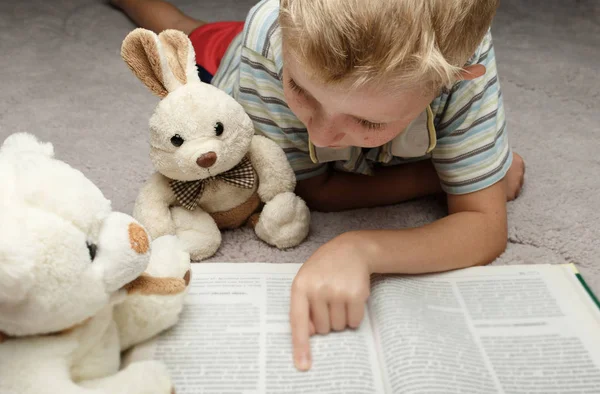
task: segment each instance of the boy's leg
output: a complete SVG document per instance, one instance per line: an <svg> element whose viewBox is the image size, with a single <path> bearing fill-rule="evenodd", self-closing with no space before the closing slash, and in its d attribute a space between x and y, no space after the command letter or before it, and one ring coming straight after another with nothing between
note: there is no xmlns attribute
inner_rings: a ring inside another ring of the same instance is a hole
<svg viewBox="0 0 600 394"><path fill-rule="evenodd" d="M173 5L164 0L110 0L111 4L120 9L138 26L153 31L157 34L167 29L174 29L179 30L189 35L195 29L205 24L205 22L195 19L185 14Z"/></svg>

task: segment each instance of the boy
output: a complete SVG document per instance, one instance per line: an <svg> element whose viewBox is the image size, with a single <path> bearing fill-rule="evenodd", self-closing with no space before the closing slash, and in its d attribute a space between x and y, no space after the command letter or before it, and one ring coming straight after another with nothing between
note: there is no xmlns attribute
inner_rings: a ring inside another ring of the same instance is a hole
<svg viewBox="0 0 600 394"><path fill-rule="evenodd" d="M285 151L298 179L296 192L315 210L333 211L390 204L443 191L447 194L449 216L419 228L378 231L346 232L322 246L303 265L293 283L290 314L295 365L303 371L310 367L309 335L358 326L363 317L371 273L397 273L414 274L449 270L490 263L505 250L507 239L506 201L519 195L525 174L522 157L512 153L508 144L504 111L489 28L498 5L496 0L263 0L251 10L245 23L205 24L186 16L170 4L155 0L114 0L139 25L158 32L171 27L186 32L194 43L201 76L229 93L241 103L255 123L256 131L276 141Z"/></svg>

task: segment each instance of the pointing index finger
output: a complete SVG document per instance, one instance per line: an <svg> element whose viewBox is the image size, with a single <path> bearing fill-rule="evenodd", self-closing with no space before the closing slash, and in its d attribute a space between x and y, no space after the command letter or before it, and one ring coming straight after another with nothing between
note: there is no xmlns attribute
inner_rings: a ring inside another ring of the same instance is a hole
<svg viewBox="0 0 600 394"><path fill-rule="evenodd" d="M291 329L294 361L296 368L302 371L309 370L311 365L310 342L310 317L309 302L305 293L298 291L292 291L291 299L290 314Z"/></svg>

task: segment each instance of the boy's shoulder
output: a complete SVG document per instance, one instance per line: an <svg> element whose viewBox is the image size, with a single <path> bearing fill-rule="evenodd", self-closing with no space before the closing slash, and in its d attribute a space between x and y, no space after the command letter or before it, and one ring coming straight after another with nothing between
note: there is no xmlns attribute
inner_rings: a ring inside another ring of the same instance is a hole
<svg viewBox="0 0 600 394"><path fill-rule="evenodd" d="M262 0L251 9L245 21L242 46L266 58L273 60L280 55L281 49L281 39L280 28L278 20L279 14L280 4L279 0Z"/></svg>
<svg viewBox="0 0 600 394"><path fill-rule="evenodd" d="M262 0L251 8L244 22L244 29L230 44L213 79L212 84L232 95L239 100L239 91L248 79L255 82L259 80L262 87L268 86L276 88L283 69L283 62L281 36L279 24L279 0Z"/></svg>

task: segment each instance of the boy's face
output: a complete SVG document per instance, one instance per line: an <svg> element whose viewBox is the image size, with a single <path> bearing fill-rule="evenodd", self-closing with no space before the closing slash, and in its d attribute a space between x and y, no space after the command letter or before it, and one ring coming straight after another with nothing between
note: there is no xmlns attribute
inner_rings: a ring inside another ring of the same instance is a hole
<svg viewBox="0 0 600 394"><path fill-rule="evenodd" d="M390 141L405 130L409 124L420 115L436 96L434 92L424 93L425 89L413 88L403 90L365 86L358 89L352 89L350 82L327 86L314 80L306 68L292 55L286 52L283 76L284 95L291 110L306 127L312 142L316 147L342 148L353 146L370 148L382 145Z"/></svg>

